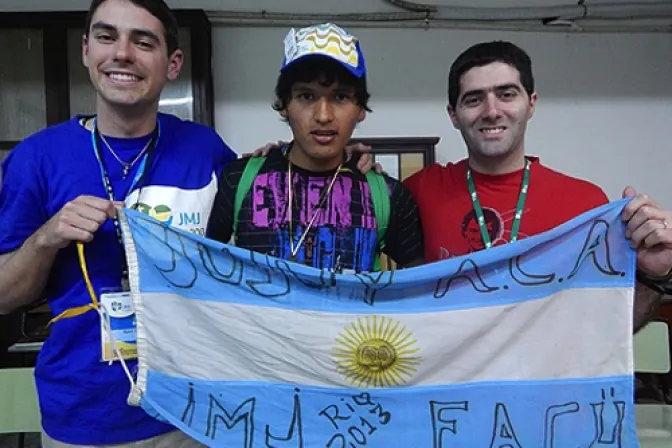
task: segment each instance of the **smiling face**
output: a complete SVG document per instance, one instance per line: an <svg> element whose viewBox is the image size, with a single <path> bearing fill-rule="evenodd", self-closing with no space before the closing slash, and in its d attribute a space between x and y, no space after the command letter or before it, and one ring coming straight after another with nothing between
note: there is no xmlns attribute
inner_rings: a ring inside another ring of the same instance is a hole
<svg viewBox="0 0 672 448"><path fill-rule="evenodd" d="M448 106L448 111L454 127L460 131L466 143L471 157L478 160L504 158L514 155L524 157L524 140L527 122L533 116L536 100L536 92L528 96L520 80L520 73L507 63L495 62L484 66L475 67L465 72L460 79L460 89L455 108Z"/></svg>
<svg viewBox="0 0 672 448"><path fill-rule="evenodd" d="M351 86L341 86L336 82L328 86L318 80L311 82L297 82L292 85L291 96L287 107L279 113L288 120L294 137L293 162L307 169L318 170L326 170L336 168L343 159L343 152L350 139L357 124L365 118L365 110L359 105L355 95L355 88Z"/></svg>
<svg viewBox="0 0 672 448"><path fill-rule="evenodd" d="M164 28L160 20L144 9L127 0L106 0L97 9L91 20L91 26L83 40L83 63L88 68L91 80L97 92L97 108L158 107L158 101L162 90L166 82L176 79L182 66L183 54L179 49L168 55Z"/></svg>

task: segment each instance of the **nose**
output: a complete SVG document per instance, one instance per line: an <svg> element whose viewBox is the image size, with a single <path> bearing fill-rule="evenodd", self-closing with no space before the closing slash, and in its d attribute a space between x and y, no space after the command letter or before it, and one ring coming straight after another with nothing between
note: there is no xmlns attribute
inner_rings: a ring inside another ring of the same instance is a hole
<svg viewBox="0 0 672 448"><path fill-rule="evenodd" d="M134 48L132 42L127 38L122 36L118 38L116 42L115 55L115 61L129 63L133 62L134 58Z"/></svg>
<svg viewBox="0 0 672 448"><path fill-rule="evenodd" d="M328 98L321 97L316 104L315 115L315 121L321 124L326 124L332 122L334 118L333 107L331 103Z"/></svg>
<svg viewBox="0 0 672 448"><path fill-rule="evenodd" d="M486 98L484 102L484 107L482 115L484 119L495 120L501 117L501 111L499 107L499 103L498 99L495 94L490 93Z"/></svg>

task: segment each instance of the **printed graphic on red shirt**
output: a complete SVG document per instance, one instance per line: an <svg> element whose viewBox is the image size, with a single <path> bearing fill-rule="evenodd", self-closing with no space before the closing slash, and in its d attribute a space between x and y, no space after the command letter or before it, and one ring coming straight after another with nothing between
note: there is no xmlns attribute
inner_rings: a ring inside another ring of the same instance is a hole
<svg viewBox="0 0 672 448"><path fill-rule="evenodd" d="M467 244L469 253L479 251L485 249L485 244L482 237L480 227L478 223L475 211L471 209L461 221L461 234ZM485 224L490 240L495 244L502 238L504 226L504 221L499 213L491 208L483 207L483 215Z"/></svg>
<svg viewBox="0 0 672 448"><path fill-rule="evenodd" d="M510 210L502 214L494 208L487 207L483 207L483 214L487 231L490 239L494 246L507 243L510 239L511 229L512 222L515 214L515 210ZM486 249L478 223L475 211L471 210L461 219L461 235L467 246L467 254ZM448 250L442 247L439 255L440 259L450 258L450 254ZM518 239L526 238L527 234L519 233ZM455 254L452 256L462 255L464 254Z"/></svg>

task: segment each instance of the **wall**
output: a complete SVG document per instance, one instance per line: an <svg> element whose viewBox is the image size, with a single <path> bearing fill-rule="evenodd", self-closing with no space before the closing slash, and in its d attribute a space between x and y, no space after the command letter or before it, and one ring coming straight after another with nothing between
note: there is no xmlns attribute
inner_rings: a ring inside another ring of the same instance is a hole
<svg viewBox="0 0 672 448"><path fill-rule="evenodd" d="M447 72L452 59L468 46L481 40L508 39L522 46L532 55L540 100L536 114L528 129L527 150L555 168L599 183L613 200L618 198L624 186L630 183L653 196L666 206L672 207L672 150L668 133L672 120L672 35L658 34L603 35L504 33L449 30L431 30L352 29L360 37L367 59L373 111L356 132L356 136L440 136L437 160L444 162L461 158L465 151L460 135L452 128L445 113ZM290 137L289 130L270 107L277 72L282 56L282 40L287 30L272 28L230 28L216 25L213 31L216 114L216 128L237 152L248 152L268 141Z"/></svg>

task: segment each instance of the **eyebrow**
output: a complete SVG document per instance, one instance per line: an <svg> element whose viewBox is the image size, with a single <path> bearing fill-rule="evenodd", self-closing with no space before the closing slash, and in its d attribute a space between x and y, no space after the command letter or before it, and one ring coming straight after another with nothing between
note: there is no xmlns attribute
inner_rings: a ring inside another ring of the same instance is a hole
<svg viewBox="0 0 672 448"><path fill-rule="evenodd" d="M312 92L320 89L320 87L314 86L309 83L305 83L296 82L292 87L292 91L299 92L309 91ZM344 85L339 85L332 90L337 93L350 93L354 88L350 86Z"/></svg>
<svg viewBox="0 0 672 448"><path fill-rule="evenodd" d="M130 33L136 36L149 38L158 44L160 40L157 34L149 30L145 29L132 29ZM113 32L118 32L117 27L111 24L101 21L94 23L91 27L92 31L95 30L101 30Z"/></svg>
<svg viewBox="0 0 672 448"><path fill-rule="evenodd" d="M462 96L462 100L463 99L469 96L475 96L484 94L487 90L502 91L506 90L513 89L521 93L521 89L519 85L514 83L508 83L506 84L498 85L493 87L489 89L476 89L465 92Z"/></svg>

